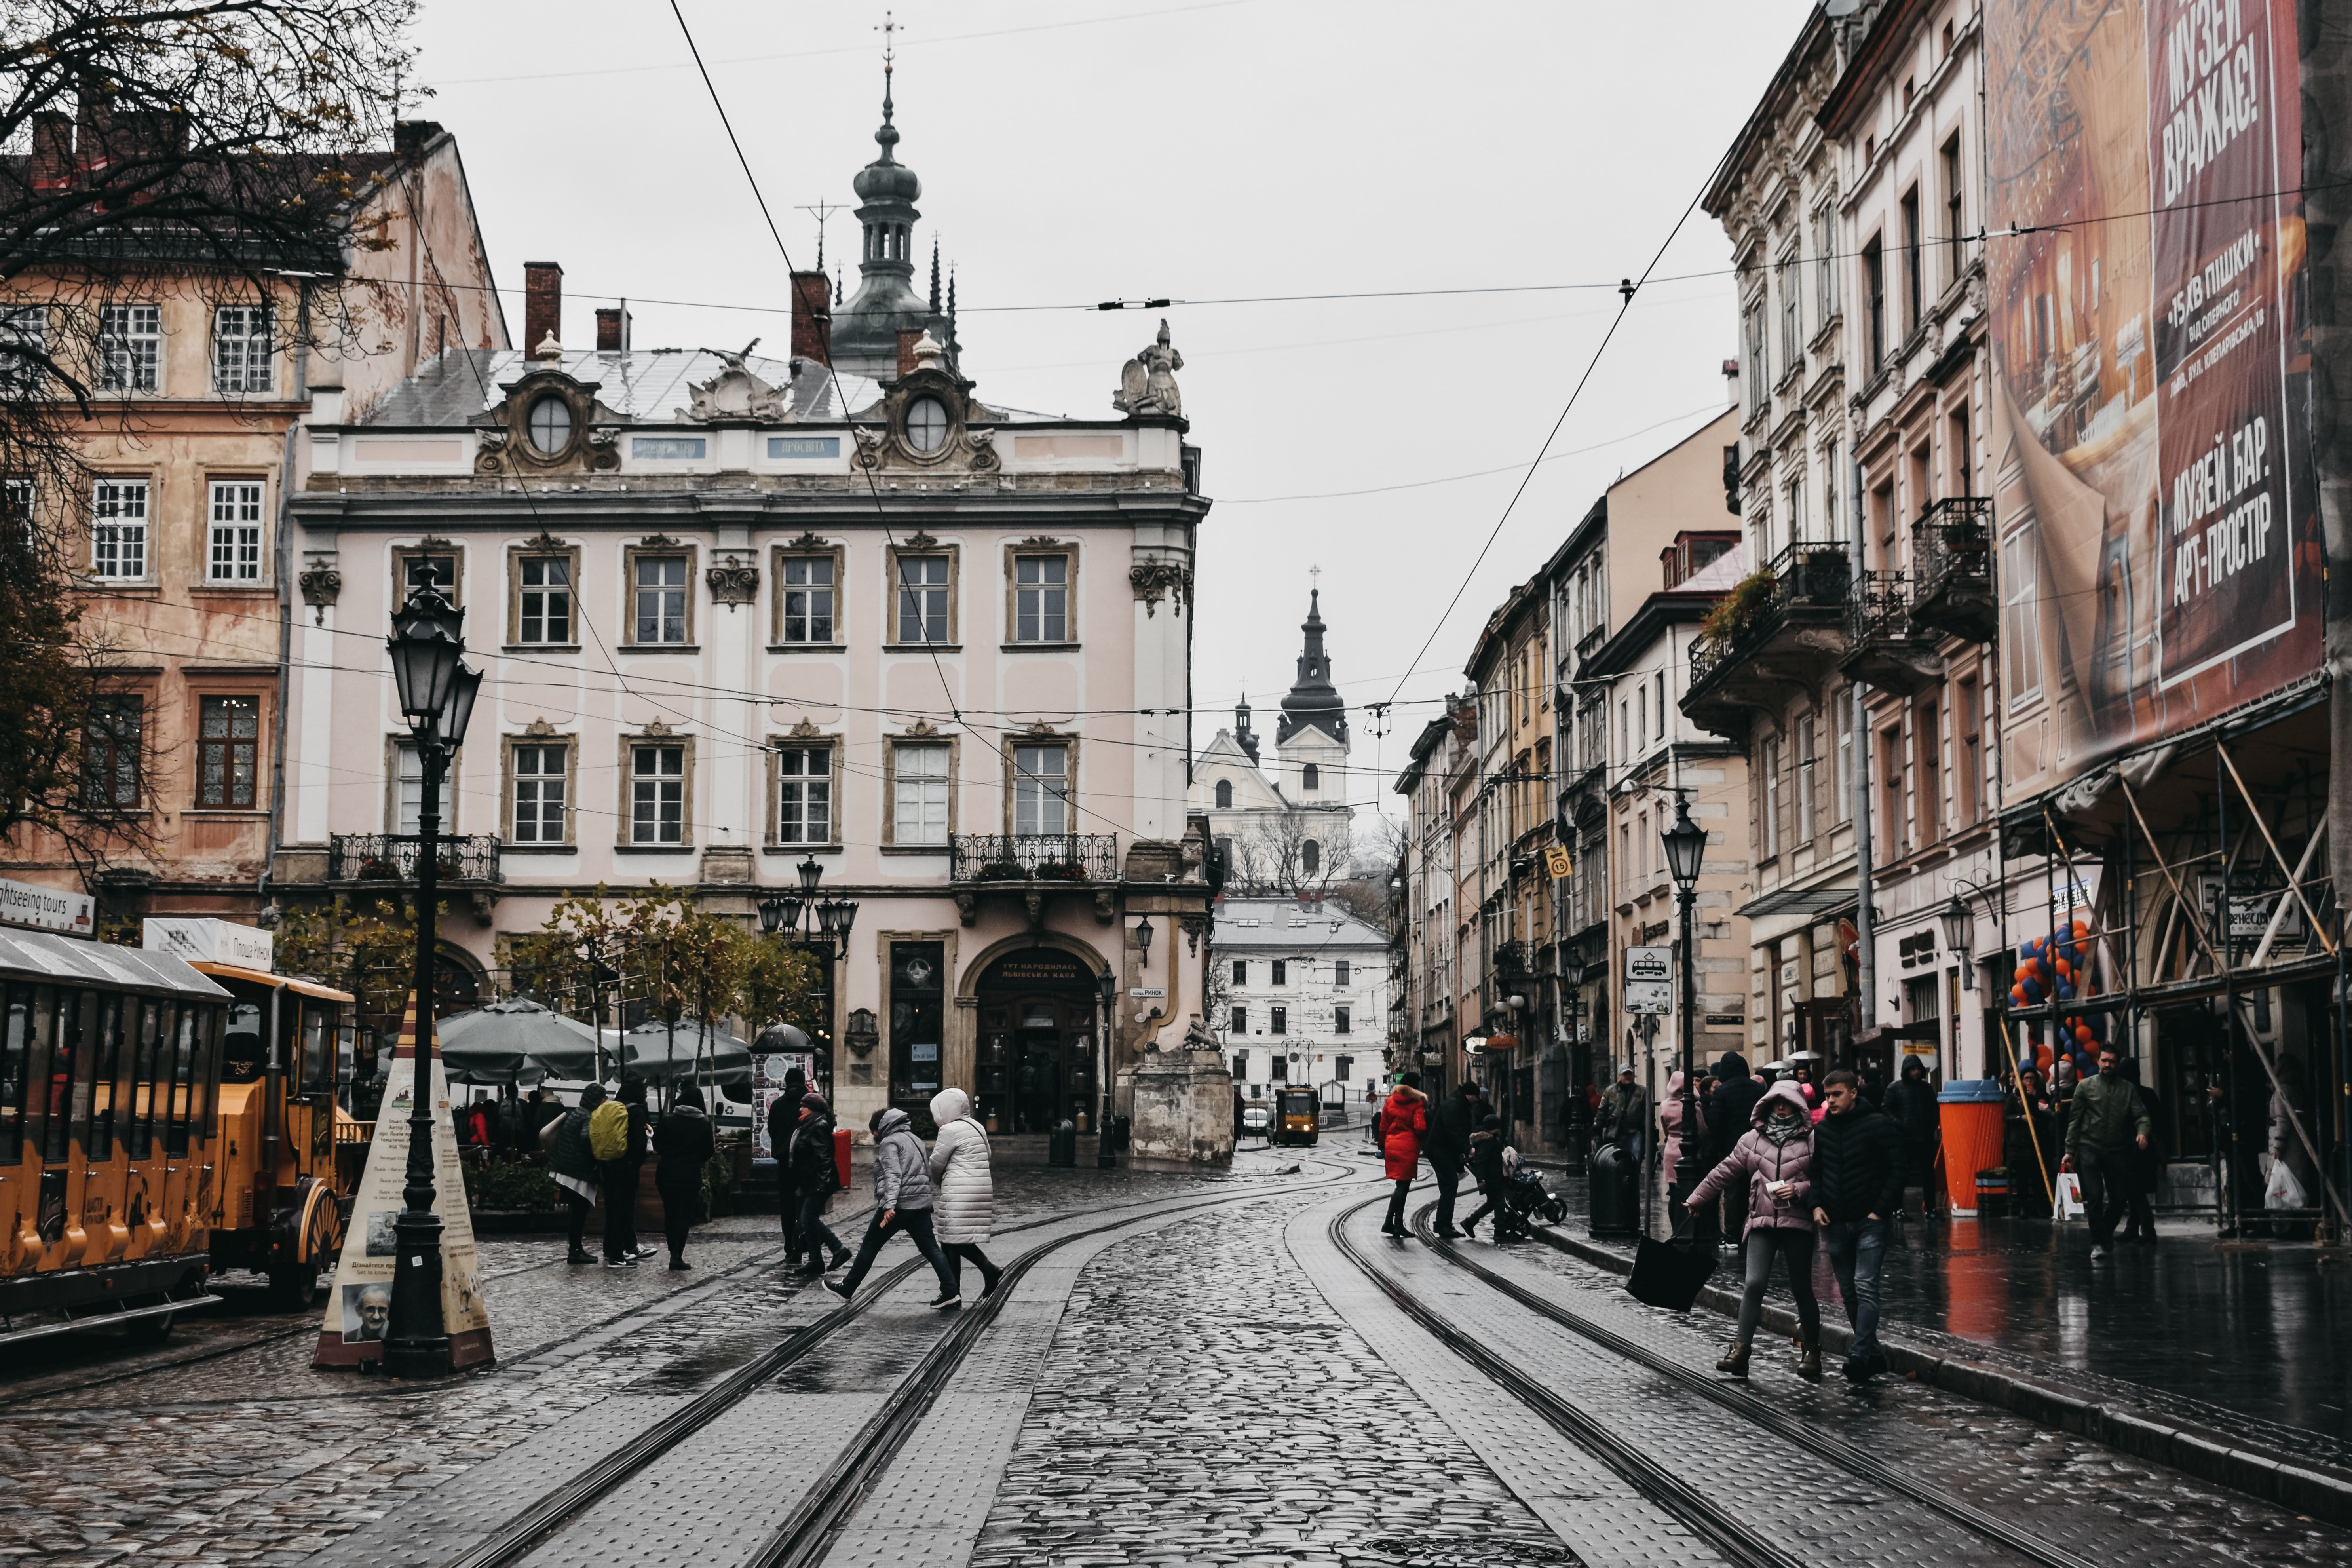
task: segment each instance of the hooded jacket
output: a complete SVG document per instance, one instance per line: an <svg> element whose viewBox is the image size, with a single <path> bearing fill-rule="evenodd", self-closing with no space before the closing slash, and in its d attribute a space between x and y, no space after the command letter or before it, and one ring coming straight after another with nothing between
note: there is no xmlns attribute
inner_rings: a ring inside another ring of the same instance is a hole
<svg viewBox="0 0 2352 1568"><path fill-rule="evenodd" d="M715 1151L714 1127L708 1114L698 1106L678 1103L665 1113L651 1140L653 1150L657 1158L657 1180L675 1183L688 1177L699 1178L699 1173Z"/></svg>
<svg viewBox="0 0 2352 1568"><path fill-rule="evenodd" d="M1417 1173L1423 1137L1428 1128L1426 1096L1417 1089L1401 1083L1391 1093L1378 1115L1387 1179L1410 1181Z"/></svg>
<svg viewBox="0 0 2352 1568"><path fill-rule="evenodd" d="M1887 1089L1883 1100L1884 1112L1893 1118L1906 1142L1923 1143L1933 1138L1937 1120L1936 1090L1927 1079L1925 1067L1915 1058L1908 1058L1898 1080Z"/></svg>
<svg viewBox="0 0 2352 1568"><path fill-rule="evenodd" d="M1753 1119L1754 1109L1764 1092L1764 1083L1752 1076L1743 1057L1733 1051L1723 1056L1714 1070L1719 1083L1706 1109L1711 1151L1717 1161L1727 1157Z"/></svg>
<svg viewBox="0 0 2352 1568"><path fill-rule="evenodd" d="M1794 1083L1780 1081L1764 1091L1753 1109L1750 1130L1740 1137L1729 1155L1708 1173L1690 1197L1690 1205L1696 1208L1744 1179L1748 1196L1748 1230L1762 1227L1814 1231L1811 1173L1813 1152L1813 1127L1801 1090ZM1776 1142L1763 1131L1776 1103L1786 1103L1795 1110L1794 1126L1784 1139ZM1776 1202L1768 1189L1771 1184L1786 1181L1794 1184L1794 1190L1784 1202Z"/></svg>
<svg viewBox="0 0 2352 1568"><path fill-rule="evenodd" d="M782 1149L782 1163L791 1173L792 1191L800 1195L824 1195L840 1190L842 1184L835 1155L835 1125L829 1110L818 1096L805 1095L799 1103L809 1110L795 1125Z"/></svg>
<svg viewBox="0 0 2352 1568"><path fill-rule="evenodd" d="M1430 1116L1430 1125L1424 1149L1433 1163L1458 1167L1468 1161L1470 1140L1480 1115L1477 1101L1459 1089L1434 1106Z"/></svg>
<svg viewBox="0 0 2352 1568"><path fill-rule="evenodd" d="M874 1183L877 1211L929 1210L935 1202L929 1176L928 1151L912 1131L908 1113L894 1107L884 1111L877 1128L874 1166Z"/></svg>
<svg viewBox="0 0 2352 1568"><path fill-rule="evenodd" d="M1658 1109L1658 1121L1664 1134L1664 1168L1670 1173L1678 1168L1684 1142L1682 1121L1685 1106L1683 1096L1685 1075L1678 1068L1671 1073ZM1693 1103L1696 1117L1695 1147L1702 1152L1706 1150L1708 1129L1704 1098L1695 1098Z"/></svg>
<svg viewBox="0 0 2352 1568"><path fill-rule="evenodd" d="M971 1115L971 1101L964 1089L950 1088L939 1092L929 1103L932 1116L940 1130L929 1159L929 1172L936 1189L935 1235L942 1246L988 1241L992 1222L992 1181L990 1142L984 1126Z"/></svg>
<svg viewBox="0 0 2352 1568"><path fill-rule="evenodd" d="M551 1172L593 1184L601 1180L601 1165L595 1159L589 1144L588 1127L593 1111L606 1099L602 1085L591 1084L582 1092L579 1106L564 1112L549 1154Z"/></svg>

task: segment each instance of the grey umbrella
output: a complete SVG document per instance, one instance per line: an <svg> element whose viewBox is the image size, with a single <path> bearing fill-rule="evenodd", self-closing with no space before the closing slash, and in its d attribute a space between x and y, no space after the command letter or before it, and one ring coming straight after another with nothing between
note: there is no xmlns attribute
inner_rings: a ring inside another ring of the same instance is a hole
<svg viewBox="0 0 2352 1568"><path fill-rule="evenodd" d="M750 1083L751 1071L751 1047L720 1026L710 1026L706 1036L699 1021L682 1017L676 1026L674 1044L670 1026L652 1020L622 1035L622 1071L652 1083L707 1081L717 1084L741 1085Z"/></svg>
<svg viewBox="0 0 2352 1568"><path fill-rule="evenodd" d="M535 1084L546 1078L593 1079L596 1074L597 1033L591 1026L568 1018L528 999L511 998L437 1020L440 1051L447 1074L453 1080L500 1084Z"/></svg>

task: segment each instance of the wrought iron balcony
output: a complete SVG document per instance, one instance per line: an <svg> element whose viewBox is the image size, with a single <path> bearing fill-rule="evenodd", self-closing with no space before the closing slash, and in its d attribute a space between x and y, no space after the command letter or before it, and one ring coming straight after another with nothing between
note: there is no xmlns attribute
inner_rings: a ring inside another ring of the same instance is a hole
<svg viewBox="0 0 2352 1568"><path fill-rule="evenodd" d="M1848 604L1853 584L1848 545L1825 542L1793 544L1726 596L1731 607L1728 623L1693 645L1684 712L1701 726L1731 738L1742 738L1750 710L1778 710L1798 693L1816 688L1822 675L1849 651Z"/></svg>
<svg viewBox="0 0 2352 1568"><path fill-rule="evenodd" d="M1881 689L1908 695L1940 677L1944 662L1936 651L1936 637L1915 627L1912 611L1914 584L1901 573L1864 573L1849 602L1851 649L1840 666L1852 677Z"/></svg>
<svg viewBox="0 0 2352 1568"><path fill-rule="evenodd" d="M1998 607L1993 572L1993 509L1990 498L1948 498L1930 506L1913 525L1913 559L1916 582L1911 606L1911 619L1921 630L1960 637L1978 643L1990 642L1998 630Z"/></svg>
<svg viewBox="0 0 2352 1568"><path fill-rule="evenodd" d="M330 836L330 881L403 883L415 882L424 840L420 835L376 834L341 834ZM500 841L493 835L440 837L436 842L439 881L444 885L501 882Z"/></svg>
<svg viewBox="0 0 2352 1568"><path fill-rule="evenodd" d="M1118 859L1116 835L957 835L950 841L950 876L952 882L1020 882L1115 883L1118 879Z"/></svg>

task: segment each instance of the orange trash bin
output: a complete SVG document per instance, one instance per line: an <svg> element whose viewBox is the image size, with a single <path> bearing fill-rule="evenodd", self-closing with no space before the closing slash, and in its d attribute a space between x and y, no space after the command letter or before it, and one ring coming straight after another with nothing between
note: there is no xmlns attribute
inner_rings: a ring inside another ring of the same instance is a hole
<svg viewBox="0 0 2352 1568"><path fill-rule="evenodd" d="M1937 1095L1946 1182L1952 1215L1967 1218L1977 1214L1976 1173L1999 1167L2003 1161L2005 1094L1998 1079L1951 1079L1941 1086Z"/></svg>

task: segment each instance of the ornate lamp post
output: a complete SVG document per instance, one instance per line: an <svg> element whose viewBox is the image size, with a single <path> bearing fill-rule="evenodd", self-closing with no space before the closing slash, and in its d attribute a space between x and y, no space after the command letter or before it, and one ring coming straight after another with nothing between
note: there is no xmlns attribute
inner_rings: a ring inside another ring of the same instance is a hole
<svg viewBox="0 0 2352 1568"><path fill-rule="evenodd" d="M1690 1221L1679 1204L1696 1185L1705 1173L1696 1151L1697 1113L1695 1023L1696 993L1693 906L1708 835L1689 817L1686 795L1677 790L1677 815L1672 826L1662 834L1664 852L1679 905L1682 956L1679 1011L1684 1074L1681 1152L1673 1178L1675 1225L1678 1232Z"/></svg>
<svg viewBox="0 0 2352 1568"><path fill-rule="evenodd" d="M1100 1169L1115 1166L1115 1156L1110 1151L1109 1136L1111 1052L1109 1044L1117 1016L1118 996L1118 976L1115 968L1108 968L1097 977L1102 1017L1102 1042L1099 1049L1100 1068L1103 1082L1103 1122L1098 1139L1097 1164Z"/></svg>
<svg viewBox="0 0 2352 1568"><path fill-rule="evenodd" d="M1559 982L1562 993L1562 1012L1571 1036L1571 1063L1584 1053L1583 1042L1578 1037L1583 1012L1582 986L1588 967L1580 952L1572 947L1568 950L1559 965ZM1572 1131L1570 1156L1580 1162L1587 1156L1590 1127L1590 1110L1582 1098L1581 1086L1571 1082L1571 1104L1580 1108L1580 1113L1568 1118Z"/></svg>
<svg viewBox="0 0 2352 1568"><path fill-rule="evenodd" d="M812 852L797 868L799 894L779 893L761 901L757 907L761 931L811 953L820 964L828 1012L833 999L833 976L835 956L845 954L858 904L853 900L818 897L818 889L824 868ZM826 1090L830 1099L830 1048L826 1052ZM824 1032L830 1043L830 1027Z"/></svg>
<svg viewBox="0 0 2352 1568"><path fill-rule="evenodd" d="M441 1223L436 1214L433 1137L436 1117L432 1091L440 786L469 721L482 676L462 663L464 611L428 584L416 589L395 616L388 645L401 710L420 753L421 781L414 973L415 1027L409 1134L403 1209L394 1224L397 1252L383 1365L387 1373L406 1377L443 1376L449 1372L450 1347L442 1311Z"/></svg>

